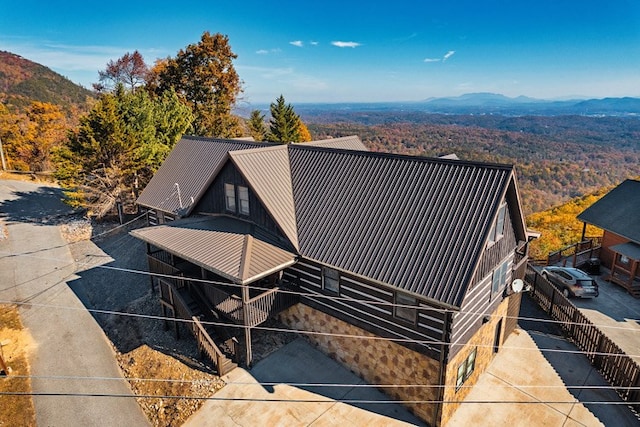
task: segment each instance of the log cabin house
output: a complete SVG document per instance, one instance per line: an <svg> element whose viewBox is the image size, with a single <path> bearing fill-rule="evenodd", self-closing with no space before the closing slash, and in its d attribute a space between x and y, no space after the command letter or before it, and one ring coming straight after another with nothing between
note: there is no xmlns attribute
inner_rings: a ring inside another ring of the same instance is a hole
<svg viewBox="0 0 640 427"><path fill-rule="evenodd" d="M425 387L398 387L383 389L388 395L403 401L418 416L432 426L443 425L457 407L456 401L461 401L516 325L521 295L511 291L510 283L523 276L527 258L527 235L513 166L369 152L356 136L288 145L191 137L184 137L175 147L138 199L138 204L148 212L149 227L132 231L134 236L146 242L153 287L159 287L163 311L170 317L193 319L192 330L202 351L212 359L221 375L239 363L251 366L251 330L273 316L292 329L319 333L306 336L313 344L372 384L417 384Z"/></svg>
<svg viewBox="0 0 640 427"><path fill-rule="evenodd" d="M640 298L640 181L628 178L576 217L584 223L582 241L585 241L584 231L588 223L604 230L599 255L602 264L611 271L605 279L623 287L636 298Z"/></svg>

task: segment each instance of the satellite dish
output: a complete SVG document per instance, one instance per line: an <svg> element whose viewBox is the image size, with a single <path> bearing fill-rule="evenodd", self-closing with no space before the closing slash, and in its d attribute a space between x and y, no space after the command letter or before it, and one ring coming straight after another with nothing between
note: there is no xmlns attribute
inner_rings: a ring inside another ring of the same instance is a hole
<svg viewBox="0 0 640 427"><path fill-rule="evenodd" d="M523 290L524 286L524 283L522 279L516 279L512 282L511 287L513 292L515 293L519 293Z"/></svg>

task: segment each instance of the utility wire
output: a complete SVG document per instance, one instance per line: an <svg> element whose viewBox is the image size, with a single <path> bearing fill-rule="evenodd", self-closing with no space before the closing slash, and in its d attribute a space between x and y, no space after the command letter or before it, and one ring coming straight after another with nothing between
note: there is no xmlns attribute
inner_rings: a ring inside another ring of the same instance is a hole
<svg viewBox="0 0 640 427"><path fill-rule="evenodd" d="M294 333L315 336L324 336L366 340L410 343L431 346L435 345L458 346L466 346L462 343L458 344L435 340L420 340L408 338L390 338L371 335L344 334L314 331L299 329L280 328L261 326L255 326L251 329L283 333ZM131 313L109 310L94 309L82 307L72 307L47 304L29 303L25 303L17 301L0 300L0 304L28 305L33 307L37 307L85 311L99 314L114 315L142 318L154 320L171 321L186 324L194 323L193 319L186 319L136 313ZM504 346L500 348L528 351L539 351L549 353L558 353L592 355L605 356L624 356L624 354L592 351L574 350L566 350L555 348L551 348ZM199 321L201 324L206 325L245 329L245 326L241 325L220 322L204 321ZM494 344L477 344L476 347L488 347L493 348ZM640 355L627 355L629 358L640 357Z"/></svg>
<svg viewBox="0 0 640 427"><path fill-rule="evenodd" d="M279 289L278 293L289 294L303 297L323 299L333 301L351 302L367 305L371 305L388 306L392 308L403 308L414 309L418 311L430 311L440 313L451 313L468 314L480 316L489 315L485 312L461 311L442 308L400 304L389 302L365 300L348 297L343 297L283 289ZM112 266L100 265L92 265L91 268L98 268L121 272L148 276L173 280L186 280L197 283L241 288L245 286L250 289L265 291L269 291L273 289L264 287L249 285L242 285L205 279L176 276L133 269ZM519 316L504 316L504 318L529 321L543 323L595 327L603 329L622 330L634 332L640 332L640 330L634 330L628 327L569 321L560 321L549 319L543 319ZM23 256L46 260L59 260L56 258L51 258L39 256L35 256L31 254L13 254L0 250L0 254L4 254L8 256ZM85 265L89 266L90 262L77 262L81 265ZM629 321L640 323L640 319L628 319ZM88 253L87 257L93 256Z"/></svg>

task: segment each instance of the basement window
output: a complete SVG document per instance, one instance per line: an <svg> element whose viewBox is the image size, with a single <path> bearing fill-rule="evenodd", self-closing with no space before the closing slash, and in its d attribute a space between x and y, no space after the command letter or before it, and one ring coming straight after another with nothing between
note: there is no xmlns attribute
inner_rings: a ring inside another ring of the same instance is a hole
<svg viewBox="0 0 640 427"><path fill-rule="evenodd" d="M235 186L232 184L226 183L224 184L225 198L225 206L226 210L230 211L235 213L236 207Z"/></svg>
<svg viewBox="0 0 640 427"><path fill-rule="evenodd" d="M414 297L401 293L397 293L395 297L395 302L394 315L398 318L415 324L417 319L417 309L409 306L417 306L417 301Z"/></svg>
<svg viewBox="0 0 640 427"><path fill-rule="evenodd" d="M473 372L475 368L475 363L477 352L477 347L475 347L465 360L459 365L457 375L456 388L457 392L470 376Z"/></svg>

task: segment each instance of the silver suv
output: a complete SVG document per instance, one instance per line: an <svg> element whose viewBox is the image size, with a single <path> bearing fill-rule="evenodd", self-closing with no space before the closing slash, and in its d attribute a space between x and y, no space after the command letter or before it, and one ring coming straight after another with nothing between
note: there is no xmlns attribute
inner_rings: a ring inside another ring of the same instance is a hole
<svg viewBox="0 0 640 427"><path fill-rule="evenodd" d="M581 297L585 298L596 297L599 295L598 285L596 281L584 272L576 268L552 266L546 266L540 274L560 290L565 297Z"/></svg>

